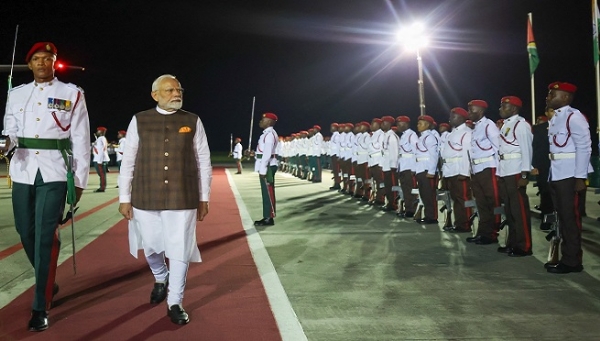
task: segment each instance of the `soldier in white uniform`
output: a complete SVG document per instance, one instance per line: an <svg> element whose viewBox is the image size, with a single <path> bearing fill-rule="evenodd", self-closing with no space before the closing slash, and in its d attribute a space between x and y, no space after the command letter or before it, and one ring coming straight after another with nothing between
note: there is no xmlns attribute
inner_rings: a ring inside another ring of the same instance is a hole
<svg viewBox="0 0 600 341"><path fill-rule="evenodd" d="M208 213L208 205L212 175L209 146L203 124L197 115L181 110L183 91L178 80L173 75L161 75L153 82L151 96L158 103L155 108L138 113L132 119L128 128L128 140L123 157L121 171L119 175L119 211L129 222L129 233L130 253L137 258L138 250L143 249L146 260L155 278L155 284L150 296L150 303L155 305L167 299L167 315L173 323L182 325L189 323L189 317L182 306L189 262L202 262L196 239L196 223L203 220ZM170 259L168 268L165 259ZM182 165L193 165L196 167L186 167Z"/></svg>
<svg viewBox="0 0 600 341"><path fill-rule="evenodd" d="M242 168L241 161L243 154L243 147L241 143L241 138L237 137L235 140L235 145L233 149L233 153L232 156L236 163L237 170L236 174L241 174L242 172Z"/></svg>
<svg viewBox="0 0 600 341"><path fill-rule="evenodd" d="M371 131L372 133L369 146L369 162L368 162L371 178L371 191L376 193L373 200L368 202L371 205L381 206L385 204L385 189L383 172L381 167L383 160L383 154L384 132L381 130L382 118L374 118L371 123Z"/></svg>
<svg viewBox="0 0 600 341"><path fill-rule="evenodd" d="M447 136L441 145L440 152L442 163L443 187L447 188L450 193L452 201L452 208L454 215L454 224L453 228L445 227L445 230L457 232L470 232L471 230L469 219L472 213L472 208L464 206L466 201L471 199L470 168L468 154L471 142L471 137L472 131L465 124L468 114L466 110L459 107L451 109L449 121L453 129Z"/></svg>
<svg viewBox="0 0 600 341"><path fill-rule="evenodd" d="M475 124L472 135L470 153L470 159L472 166L471 186L476 202L479 219L479 223L476 235L472 237L467 237L467 242L483 245L496 243L497 239L501 216L494 214L494 209L500 206L500 198L498 189L496 172L498 161L497 153L499 146L499 131L495 123L483 115L488 106L486 101L480 100L473 100L468 103L469 119Z"/></svg>
<svg viewBox="0 0 600 341"><path fill-rule="evenodd" d="M557 265L546 264L547 272L562 274L562 273L579 272L583 270L582 259L581 236L582 224L578 206L579 192L586 190L586 180L589 173L593 171L589 162L591 154L591 140L588 122L584 115L578 110L570 106L577 88L574 84L562 82L554 82L549 85L546 103L549 108L554 109L554 114L550 121L550 126L548 132L550 147L551 166L550 171L550 185L554 206L558 214L559 227L562 240L561 247L562 257Z"/></svg>
<svg viewBox="0 0 600 341"><path fill-rule="evenodd" d="M410 118L407 116L398 116L396 119L396 125L400 134L398 166L397 171L398 171L400 184L403 194L405 208L400 207L399 217L412 218L414 215L416 206L418 203L418 199L416 195L412 193L412 189L417 189L416 170L416 159L414 149L415 149L419 139L418 135L410 127Z"/></svg>
<svg viewBox="0 0 600 341"><path fill-rule="evenodd" d="M60 244L58 228L65 205L65 195L74 206L78 201L88 182L90 158L90 133L88 113L83 91L75 85L63 83L54 77L54 64L56 60L57 49L50 41L33 44L26 57L26 61L33 74L34 81L14 88L9 92L4 119L3 135L7 135L7 143L3 150L7 151L17 147L11 160L10 175L13 182L12 199L15 225L25 252L34 269L35 283L31 318L28 325L29 331L42 331L48 328L48 311L59 286L54 283ZM73 157L72 169L68 168L68 153Z"/></svg>
<svg viewBox="0 0 600 341"><path fill-rule="evenodd" d="M504 120L500 133L499 150L499 165L497 173L499 178L498 185L509 229L508 233L507 252L510 257L520 257L532 255L531 218L529 200L526 190L529 174L531 170L533 133L530 125L523 117L519 115L519 111L522 106L522 102L517 96L506 96L501 99L500 115Z"/></svg>
<svg viewBox="0 0 600 341"><path fill-rule="evenodd" d="M100 187L94 192L104 192L106 188L106 178L107 168L109 160L108 149L108 142L105 136L107 128L101 126L96 128L96 139L94 143L92 148L93 152L93 160L96 171L99 177L100 183Z"/></svg>
<svg viewBox="0 0 600 341"><path fill-rule="evenodd" d="M321 156L323 145L323 137L321 133L320 134L321 128L319 125L314 125L311 130L312 133L311 142L309 146L309 162L310 170L312 174L312 182L318 183L322 181L322 177L321 175L322 171Z"/></svg>
<svg viewBox="0 0 600 341"><path fill-rule="evenodd" d="M259 174L262 197L262 209L263 219L254 222L255 226L269 226L274 225L274 218L276 214L275 186L274 177L278 167L278 163L275 152L277 148L278 140L278 136L273 127L279 118L273 113L264 113L259 124L262 129L264 129L262 134L259 138L256 153L255 171Z"/></svg>
<svg viewBox="0 0 600 341"><path fill-rule="evenodd" d="M370 181L368 162L369 157L368 152L370 141L370 123L363 121L358 124L359 128L359 133L356 137L357 150L356 153L356 168L355 166L356 183L355 198L360 198L364 201L368 201L370 194Z"/></svg>
<svg viewBox="0 0 600 341"><path fill-rule="evenodd" d="M399 138L395 131L391 129L396 121L394 117L390 116L382 116L382 129L384 133L383 140L383 147L382 149L383 155L381 167L383 172L385 193L387 202L382 208L385 211L390 211L395 212L397 209L397 200L398 196L397 192L392 191L392 187L398 185L397 172L399 148Z"/></svg>
<svg viewBox="0 0 600 341"><path fill-rule="evenodd" d="M115 148L116 156L116 160L119 172L120 172L120 169L124 151L126 143L126 131L124 130L119 130L118 133L118 145L116 149Z"/></svg>
<svg viewBox="0 0 600 341"><path fill-rule="evenodd" d="M419 190L419 194L424 206L425 217L416 221L419 223L424 224L438 224L437 194L436 192L438 183L437 174L437 168L439 156L439 136L434 129L434 119L428 115L423 115L418 117L418 123L417 127L420 134L418 142L415 149L416 163L416 177Z"/></svg>
<svg viewBox="0 0 600 341"><path fill-rule="evenodd" d="M331 165L334 182L333 186L330 187L330 190L337 190L341 189L341 175L340 156L340 139L339 124L334 122L330 126L330 131L332 134L330 139L329 148L329 153L331 157Z"/></svg>

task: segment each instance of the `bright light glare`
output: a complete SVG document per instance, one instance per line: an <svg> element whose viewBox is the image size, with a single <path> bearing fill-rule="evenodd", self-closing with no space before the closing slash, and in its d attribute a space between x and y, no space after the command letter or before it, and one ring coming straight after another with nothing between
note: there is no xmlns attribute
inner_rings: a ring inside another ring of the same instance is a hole
<svg viewBox="0 0 600 341"><path fill-rule="evenodd" d="M428 45L428 39L425 35L425 26L421 23L414 23L414 24L399 31L397 35L398 41L404 45L406 49L413 50L417 50L424 47Z"/></svg>

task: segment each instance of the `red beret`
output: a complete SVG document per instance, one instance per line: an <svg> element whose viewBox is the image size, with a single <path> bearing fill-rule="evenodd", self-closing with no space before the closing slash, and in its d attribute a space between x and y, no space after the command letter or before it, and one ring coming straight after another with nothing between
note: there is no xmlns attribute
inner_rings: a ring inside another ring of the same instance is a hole
<svg viewBox="0 0 600 341"><path fill-rule="evenodd" d="M314 124L313 129L315 129L319 131L321 130L321 127L319 125L315 125Z"/></svg>
<svg viewBox="0 0 600 341"><path fill-rule="evenodd" d="M473 100L468 103L469 106L478 106L484 108L488 108L488 105L486 101L482 100Z"/></svg>
<svg viewBox="0 0 600 341"><path fill-rule="evenodd" d="M37 52L47 52L51 53L56 56L57 54L57 50L54 44L50 42L39 42L34 44L27 54L25 60L28 64L29 63L31 56Z"/></svg>
<svg viewBox="0 0 600 341"><path fill-rule="evenodd" d="M438 126L441 128L441 127L445 127L450 128L450 125L447 123L442 123Z"/></svg>
<svg viewBox="0 0 600 341"><path fill-rule="evenodd" d="M370 123L365 121L361 121L363 122L360 122L360 124L368 128L370 128Z"/></svg>
<svg viewBox="0 0 600 341"><path fill-rule="evenodd" d="M421 120L426 121L433 125L435 124L435 121L431 116L427 115L423 115L418 117L418 120Z"/></svg>
<svg viewBox="0 0 600 341"><path fill-rule="evenodd" d="M509 103L516 106L521 107L522 107L522 102L518 97L514 96L506 96L501 99L501 103Z"/></svg>
<svg viewBox="0 0 600 341"><path fill-rule="evenodd" d="M273 113L271 113L267 112L262 115L263 118L266 118L271 119L277 121L278 119L278 117Z"/></svg>
<svg viewBox="0 0 600 341"><path fill-rule="evenodd" d="M398 116L396 119L397 122L405 122L409 123L410 122L410 118L407 116Z"/></svg>
<svg viewBox="0 0 600 341"><path fill-rule="evenodd" d="M465 118L469 117L468 116L468 112L464 109L460 107L456 107L451 109L451 113L460 115L461 116Z"/></svg>
<svg viewBox="0 0 600 341"><path fill-rule="evenodd" d="M354 128L354 124L350 123L346 123L345 126L347 127Z"/></svg>
<svg viewBox="0 0 600 341"><path fill-rule="evenodd" d="M395 118L391 116L384 116L380 119L382 119L382 121L390 122L391 123L395 123Z"/></svg>
<svg viewBox="0 0 600 341"><path fill-rule="evenodd" d="M540 120L546 122L548 121L548 117L546 116L545 116L541 115L543 116L539 116L538 115L537 120Z"/></svg>
<svg viewBox="0 0 600 341"><path fill-rule="evenodd" d="M124 130L119 130L118 133L122 135L126 135L127 132Z"/></svg>
<svg viewBox="0 0 600 341"><path fill-rule="evenodd" d="M98 126L100 127L97 127L97 131L107 131L107 128L102 126Z"/></svg>
<svg viewBox="0 0 600 341"><path fill-rule="evenodd" d="M308 132L306 131L300 131L299 134L308 134Z"/></svg>
<svg viewBox="0 0 600 341"><path fill-rule="evenodd" d="M382 123L382 119L378 118L373 118L372 121L373 122L379 123L380 124Z"/></svg>
<svg viewBox="0 0 600 341"><path fill-rule="evenodd" d="M577 87L575 85L565 82L561 82L557 81L550 84L549 83L548 89L551 90L559 90L571 93L575 93L577 91Z"/></svg>
<svg viewBox="0 0 600 341"><path fill-rule="evenodd" d="M329 126L338 127L339 126L338 123L334 123L336 122L330 124L332 125Z"/></svg>

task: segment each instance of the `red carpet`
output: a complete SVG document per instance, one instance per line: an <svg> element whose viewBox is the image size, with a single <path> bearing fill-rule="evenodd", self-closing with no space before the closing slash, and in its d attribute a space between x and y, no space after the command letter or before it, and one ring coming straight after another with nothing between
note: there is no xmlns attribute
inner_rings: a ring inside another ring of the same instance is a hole
<svg viewBox="0 0 600 341"><path fill-rule="evenodd" d="M124 219L77 253L78 274L73 277L71 259L67 260L58 268L57 281L61 290L55 298L55 306L50 312L50 329L40 333L27 332L26 328L30 314L32 295L32 288L0 310L0 340L152 340L282 340L279 332L247 243L234 197L223 169L214 169L210 211L205 221L198 224L198 242L204 263L191 263L183 306L190 315L190 324L183 326L174 325L166 316L166 302L153 307L148 303L153 284L153 277L142 256L137 260L128 253L127 224Z"/></svg>

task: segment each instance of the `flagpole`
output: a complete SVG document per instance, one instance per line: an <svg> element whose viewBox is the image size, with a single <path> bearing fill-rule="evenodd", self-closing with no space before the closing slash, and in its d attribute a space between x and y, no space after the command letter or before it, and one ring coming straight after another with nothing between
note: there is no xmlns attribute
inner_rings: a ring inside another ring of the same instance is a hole
<svg viewBox="0 0 600 341"><path fill-rule="evenodd" d="M592 0L592 15L593 23L594 31L593 29L594 39L594 53L595 71L596 89L597 111L597 127L600 127L600 75L599 60L598 39L598 9L596 0Z"/></svg>
<svg viewBox="0 0 600 341"><path fill-rule="evenodd" d="M251 150L252 138L253 123L254 119L255 99L255 96L253 96L252 111L251 116L250 129L249 136L248 151L250 151Z"/></svg>
<svg viewBox="0 0 600 341"><path fill-rule="evenodd" d="M531 115L532 118L531 123L533 126L536 122L535 99L535 90L534 73L532 72L530 76L531 88L531 103L532 107L531 110L532 110ZM531 11L528 15L530 25L532 25L532 14Z"/></svg>

